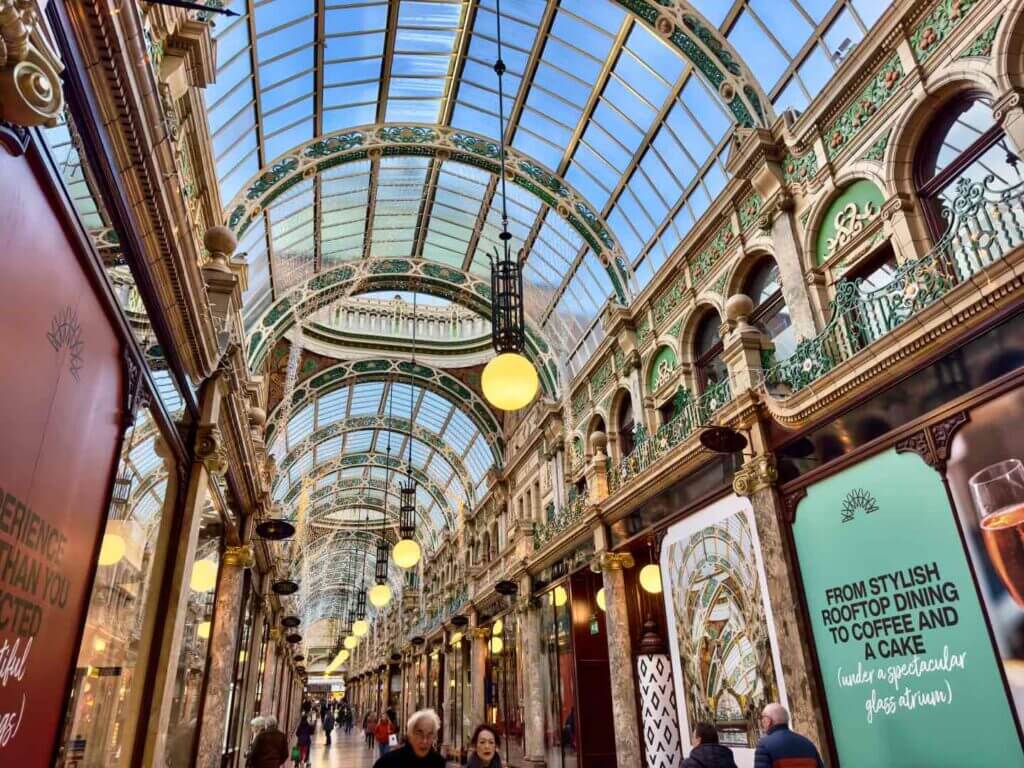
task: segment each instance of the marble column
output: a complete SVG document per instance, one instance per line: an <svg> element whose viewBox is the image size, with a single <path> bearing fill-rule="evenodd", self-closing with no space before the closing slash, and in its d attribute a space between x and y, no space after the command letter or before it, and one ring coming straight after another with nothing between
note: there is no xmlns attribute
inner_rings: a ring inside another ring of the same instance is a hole
<svg viewBox="0 0 1024 768"><path fill-rule="evenodd" d="M773 456L764 453L748 461L734 476L733 489L738 495L749 497L752 506L766 573L771 575L766 584L770 601L778 651L790 709L793 729L802 733L816 743L823 754L827 751L827 731L823 716L823 706L811 677L813 661L810 649L812 634L809 627L804 627L798 596L801 585L792 564L795 560L789 551L783 526L786 516L774 485L778 476Z"/></svg>
<svg viewBox="0 0 1024 768"><path fill-rule="evenodd" d="M259 715L266 715L275 713L277 693L275 689L280 653L279 641L281 633L279 628L272 626L269 630L269 635L264 662L262 690Z"/></svg>
<svg viewBox="0 0 1024 768"><path fill-rule="evenodd" d="M618 768L641 768L642 760L639 725L636 706L636 686L632 665L632 658L625 582L623 569L634 567L634 560L630 553L619 554L601 551L591 565L592 570L602 574L605 593L607 635L612 707L616 748L616 760Z"/></svg>
<svg viewBox="0 0 1024 768"><path fill-rule="evenodd" d="M468 633L471 639L470 657L471 661L471 708L468 714L473 727L477 724L484 722L486 701L485 693L486 683L486 661L488 653L488 643L492 634L488 628L474 627Z"/></svg>
<svg viewBox="0 0 1024 768"><path fill-rule="evenodd" d="M771 235L774 252L774 258L778 267L784 300L790 315L793 327L797 336L803 338L812 338L818 334L809 287L805 280L801 254L801 248L798 231L798 223L793 213L791 202L785 201L774 213L774 217L771 223Z"/></svg>
<svg viewBox="0 0 1024 768"><path fill-rule="evenodd" d="M542 667L545 663L541 634L541 621L540 610L534 599L527 597L520 599L518 606L520 632L522 636L524 653L520 664L523 674L524 738L524 763L535 768L545 764L544 703L542 676Z"/></svg>
<svg viewBox="0 0 1024 768"><path fill-rule="evenodd" d="M223 556L218 578L213 623L209 640L209 657L206 688L200 728L197 768L220 768L228 717L227 706L237 706L237 700L232 702L231 693L238 652L237 643L245 570L255 564L251 545L237 547L228 547Z"/></svg>

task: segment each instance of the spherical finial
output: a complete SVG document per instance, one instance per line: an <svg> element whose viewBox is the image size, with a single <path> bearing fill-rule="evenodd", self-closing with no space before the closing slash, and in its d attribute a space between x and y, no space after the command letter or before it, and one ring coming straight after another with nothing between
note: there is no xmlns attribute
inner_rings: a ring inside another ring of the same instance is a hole
<svg viewBox="0 0 1024 768"><path fill-rule="evenodd" d="M754 307L752 299L748 296L741 293L731 295L727 300L725 307L727 320L734 323L744 319L749 318L753 311Z"/></svg>
<svg viewBox="0 0 1024 768"><path fill-rule="evenodd" d="M215 254L218 253L222 254L226 257L231 257L237 246L237 239L234 233L227 227L223 225L216 225L207 229L204 236L204 244L208 251Z"/></svg>
<svg viewBox="0 0 1024 768"><path fill-rule="evenodd" d="M595 453L601 454L605 453L608 439L606 433L600 430L596 430L590 434L590 442Z"/></svg>
<svg viewBox="0 0 1024 768"><path fill-rule="evenodd" d="M255 406L248 408L247 415L249 423L251 428L259 428L263 427L266 421L266 413L264 409Z"/></svg>

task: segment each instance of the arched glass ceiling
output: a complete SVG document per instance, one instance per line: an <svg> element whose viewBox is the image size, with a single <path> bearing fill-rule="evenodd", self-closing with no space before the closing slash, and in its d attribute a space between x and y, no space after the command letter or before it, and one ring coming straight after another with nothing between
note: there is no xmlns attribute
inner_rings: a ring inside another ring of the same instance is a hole
<svg viewBox="0 0 1024 768"><path fill-rule="evenodd" d="M841 62L856 46L891 4L890 0L689 0L712 24L717 25L744 58L772 101L777 115L790 108L802 111L830 80Z"/></svg>
<svg viewBox="0 0 1024 768"><path fill-rule="evenodd" d="M421 470L440 490L448 501L448 510L454 510L463 502L471 504L486 492L486 473L495 463L487 442L475 424L456 404L434 392L406 382L363 381L325 393L291 416L285 429L277 437L271 449L282 470L273 491L274 500L284 500L304 476L316 474L318 468L343 457L355 454L386 454L389 438L393 457L406 461L410 445L408 433L380 426L352 430L317 441L310 438L336 424L362 417L386 419L390 408L392 419L407 419L411 400L413 408L413 424L424 432L411 440L413 466ZM349 466L318 479L314 490L320 490L339 480L357 478L384 481L385 468ZM434 498L421 488L418 503L426 510L438 529L445 525L445 512ZM454 459L445 455L449 449Z"/></svg>
<svg viewBox="0 0 1024 768"><path fill-rule="evenodd" d="M604 0L516 0L503 5L507 140L575 185L609 223L637 273L638 287L645 285L726 184L724 159L732 117L687 61L620 4ZM218 82L207 91L208 112L223 202L280 154L331 131L367 124L416 122L456 127L494 137L499 132L496 78L491 68L496 57L495 0L413 0L328 3L324 0L235 0L228 5L242 16L218 22ZM252 227L238 250L249 253L250 275L247 316L254 317L298 280L343 260L363 256L410 255L484 271L495 224L495 181L488 175L429 158L392 158L344 165L293 187L267 214L264 228ZM751 67L778 107L803 106L831 75L837 61L880 15L884 0L695 0L693 5L717 25ZM598 311L612 289L587 248L535 200L514 211L513 234L527 249L528 300L536 319L563 323L569 330L571 371L576 371L599 341Z"/></svg>

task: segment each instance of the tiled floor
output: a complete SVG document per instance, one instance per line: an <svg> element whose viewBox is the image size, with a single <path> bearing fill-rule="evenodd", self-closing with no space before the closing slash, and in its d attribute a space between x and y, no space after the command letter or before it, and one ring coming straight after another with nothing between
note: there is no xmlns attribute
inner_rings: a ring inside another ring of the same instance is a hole
<svg viewBox="0 0 1024 768"><path fill-rule="evenodd" d="M377 756L376 746L372 750L366 748L363 734L354 729L351 735L345 735L343 730L335 730L332 734L332 746L326 747L324 734L319 725L314 737L310 755L312 768L371 768Z"/></svg>

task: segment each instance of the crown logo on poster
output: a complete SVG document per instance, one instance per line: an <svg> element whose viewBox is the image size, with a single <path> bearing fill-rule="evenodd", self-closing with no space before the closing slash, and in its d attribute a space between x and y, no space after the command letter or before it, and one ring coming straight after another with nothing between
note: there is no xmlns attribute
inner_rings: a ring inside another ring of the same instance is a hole
<svg viewBox="0 0 1024 768"><path fill-rule="evenodd" d="M878 511L879 507L873 495L868 491L862 488L858 488L850 491L844 499L841 508L841 522L845 523L853 521L857 513L870 514Z"/></svg>

